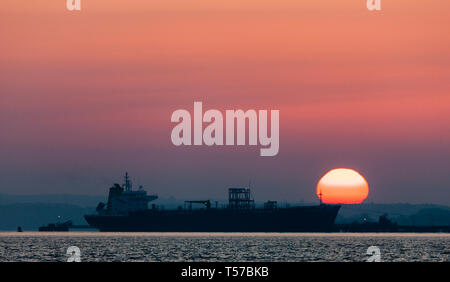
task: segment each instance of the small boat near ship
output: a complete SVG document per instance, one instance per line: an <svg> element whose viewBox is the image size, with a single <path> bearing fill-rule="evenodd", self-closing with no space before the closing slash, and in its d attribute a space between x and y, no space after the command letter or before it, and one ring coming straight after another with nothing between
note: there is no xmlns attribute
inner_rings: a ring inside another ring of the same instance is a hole
<svg viewBox="0 0 450 282"><path fill-rule="evenodd" d="M71 220L61 223L51 223L46 226L40 226L38 230L42 232L56 232L54 231L60 232L64 232L69 231L69 227L73 226L72 225L72 221Z"/></svg>

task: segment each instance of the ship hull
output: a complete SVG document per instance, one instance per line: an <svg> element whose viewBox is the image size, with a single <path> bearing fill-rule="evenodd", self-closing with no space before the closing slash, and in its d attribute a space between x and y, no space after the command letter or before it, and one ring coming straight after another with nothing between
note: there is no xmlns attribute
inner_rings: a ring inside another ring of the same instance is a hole
<svg viewBox="0 0 450 282"><path fill-rule="evenodd" d="M335 205L320 205L318 206L306 206L286 208L272 210L260 209L244 210L222 209L187 210L175 210L169 211L150 210L135 212L125 216L99 215L85 215L86 220L90 226L106 232L328 232L335 231L334 221L341 206Z"/></svg>

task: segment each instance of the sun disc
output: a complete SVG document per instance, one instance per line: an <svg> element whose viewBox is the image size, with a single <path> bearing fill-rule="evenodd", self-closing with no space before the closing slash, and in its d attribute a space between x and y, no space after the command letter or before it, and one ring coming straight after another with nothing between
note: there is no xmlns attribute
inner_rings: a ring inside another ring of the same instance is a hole
<svg viewBox="0 0 450 282"><path fill-rule="evenodd" d="M343 204L359 204L367 198L369 191L369 187L367 182L363 176L354 170L343 168L337 168L339 169L334 169L326 173L319 181L317 185L317 194L324 203Z"/></svg>

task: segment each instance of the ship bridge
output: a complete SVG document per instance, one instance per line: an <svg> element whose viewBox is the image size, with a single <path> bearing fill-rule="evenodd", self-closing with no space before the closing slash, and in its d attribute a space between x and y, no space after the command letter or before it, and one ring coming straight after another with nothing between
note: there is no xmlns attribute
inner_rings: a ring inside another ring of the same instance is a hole
<svg viewBox="0 0 450 282"><path fill-rule="evenodd" d="M153 201L159 197L156 195L148 195L141 185L138 190L132 190L132 183L129 177L128 172L125 175L125 183L121 186L118 184L114 184L114 186L110 188L106 210L104 210L104 204L100 203L97 209L98 214L117 215L127 215L131 212L139 211L148 209L148 202Z"/></svg>

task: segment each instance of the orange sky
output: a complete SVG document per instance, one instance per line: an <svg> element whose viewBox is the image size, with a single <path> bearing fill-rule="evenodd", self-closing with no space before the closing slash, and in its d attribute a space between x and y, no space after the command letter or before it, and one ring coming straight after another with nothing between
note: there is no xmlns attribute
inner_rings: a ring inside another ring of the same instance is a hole
<svg viewBox="0 0 450 282"><path fill-rule="evenodd" d="M263 197L275 195L269 186L275 182L286 186L285 197L311 199L318 177L335 166L352 167L376 183L373 198L380 201L401 201L406 193L409 201L442 201L442 192L448 200L450 142L450 2L446 0L382 0L382 12L368 12L364 0L333 1L329 0L238 0L178 0L162 1L130 0L124 1L82 0L82 12L67 12L64 0L3 0L0 9L0 119L3 178L0 183L9 188L5 192L31 193L31 183L41 183L36 192L54 192L53 185L72 193L79 184L66 180L81 175L82 193L101 194L105 187L94 187L95 174L109 175L131 167L144 180L154 183L162 193L184 195L183 182L199 187L199 192L221 195L228 184L246 184L249 177L259 180ZM206 149L195 155L170 145L170 113L179 108L191 108L194 100L203 101L205 108L279 108L281 122L280 155L272 161L253 158L254 150L242 155L223 154L229 150ZM244 167L233 168L227 181L221 178L222 172L235 165L235 157L248 159L240 162ZM154 155L166 157L159 166L151 164ZM272 181L264 178L273 168L279 176ZM431 181L436 187L424 195L423 186ZM201 161L216 157L219 163L214 167ZM169 171L181 174L179 181L168 179ZM15 183L24 170L30 176ZM206 169L211 180L201 181ZM198 169L193 172L192 162L198 163ZM160 173L155 181L151 173ZM62 175L54 181L54 174Z"/></svg>

